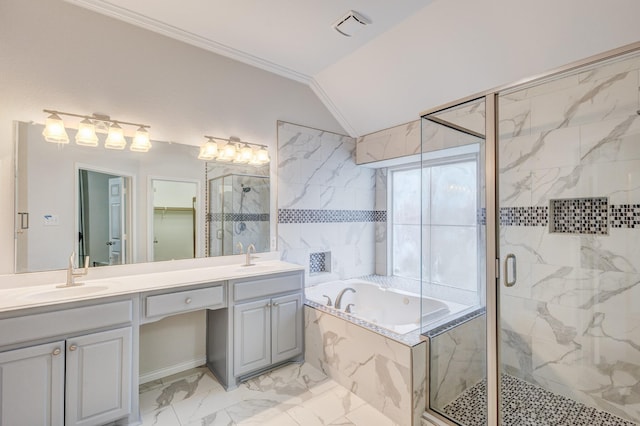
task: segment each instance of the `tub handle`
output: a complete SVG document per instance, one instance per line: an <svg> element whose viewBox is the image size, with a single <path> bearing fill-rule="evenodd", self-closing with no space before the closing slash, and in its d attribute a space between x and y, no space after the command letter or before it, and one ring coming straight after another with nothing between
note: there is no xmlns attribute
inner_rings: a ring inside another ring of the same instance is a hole
<svg viewBox="0 0 640 426"><path fill-rule="evenodd" d="M511 287L515 285L517 280L516 256L511 253L506 256L504 264L504 283L506 287ZM509 279L509 270L512 269L512 280ZM510 262L513 267L509 268L509 267Z"/></svg>
<svg viewBox="0 0 640 426"><path fill-rule="evenodd" d="M332 305L332 301L331 298L327 295L322 295L322 297L326 297L327 299L327 300L326 306L330 306L328 307L334 306Z"/></svg>
<svg viewBox="0 0 640 426"><path fill-rule="evenodd" d="M345 313L350 313L348 314L352 313L352 307L356 306L354 305L356 304L351 303L349 304L348 304L345 310Z"/></svg>

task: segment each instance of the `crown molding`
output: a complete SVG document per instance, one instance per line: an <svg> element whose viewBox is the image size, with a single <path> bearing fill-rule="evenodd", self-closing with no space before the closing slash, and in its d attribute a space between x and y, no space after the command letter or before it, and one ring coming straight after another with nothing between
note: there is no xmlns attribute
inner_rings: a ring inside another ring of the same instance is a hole
<svg viewBox="0 0 640 426"><path fill-rule="evenodd" d="M308 85L333 116L350 136L356 137L357 133L324 90L314 78L310 76L272 62L178 28L102 0L65 0L66 2L128 23L209 51L267 71L298 82Z"/></svg>
<svg viewBox="0 0 640 426"><path fill-rule="evenodd" d="M339 123L347 133L350 136L355 138L359 135L354 128L349 122L346 118L341 112L329 96L320 85L315 78L312 78L309 85L312 90Z"/></svg>
<svg viewBox="0 0 640 426"><path fill-rule="evenodd" d="M256 56L206 38L140 14L119 6L114 5L106 1L96 0L64 0L67 2L119 20L189 44L226 57L245 63L295 81L309 85L313 79L307 75Z"/></svg>

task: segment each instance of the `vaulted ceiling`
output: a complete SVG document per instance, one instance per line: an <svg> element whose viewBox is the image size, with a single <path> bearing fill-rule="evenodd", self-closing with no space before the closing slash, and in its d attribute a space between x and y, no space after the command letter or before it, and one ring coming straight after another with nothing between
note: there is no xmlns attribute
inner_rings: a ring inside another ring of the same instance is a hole
<svg viewBox="0 0 640 426"><path fill-rule="evenodd" d="M350 135L358 136L417 119L421 111L463 97L540 73L598 53L640 40L640 25L636 22L640 12L640 2L633 0L538 0L534 1L492 0L321 0L183 0L176 2L149 0L67 0L67 1L309 85ZM331 26L350 10L355 10L371 22L352 37L343 37Z"/></svg>

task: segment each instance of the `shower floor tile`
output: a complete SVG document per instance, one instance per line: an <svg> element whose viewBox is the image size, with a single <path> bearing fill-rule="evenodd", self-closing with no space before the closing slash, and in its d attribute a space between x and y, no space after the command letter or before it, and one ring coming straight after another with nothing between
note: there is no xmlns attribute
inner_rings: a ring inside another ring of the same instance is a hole
<svg viewBox="0 0 640 426"><path fill-rule="evenodd" d="M637 426L637 424L585 405L562 396L550 392L544 389L512 376L504 374L501 380L501 384L503 392L503 419L502 424L506 426L593 426L597 425L608 426ZM468 389L443 409L443 414L461 424L465 426L486 426L486 383L483 381Z"/></svg>

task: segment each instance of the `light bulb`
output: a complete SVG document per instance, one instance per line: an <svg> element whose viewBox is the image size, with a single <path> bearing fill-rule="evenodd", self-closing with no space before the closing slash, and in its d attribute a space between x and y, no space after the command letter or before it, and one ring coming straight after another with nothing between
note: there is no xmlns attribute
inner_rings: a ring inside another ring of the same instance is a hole
<svg viewBox="0 0 640 426"><path fill-rule="evenodd" d="M45 124L45 128L42 133L46 141L49 142L63 144L69 144L69 139L62 120L56 113L52 113L46 120Z"/></svg>
<svg viewBox="0 0 640 426"><path fill-rule="evenodd" d="M98 138L96 134L95 126L93 122L86 118L79 123L79 124L75 139L76 144L84 146L89 146L94 147L98 146Z"/></svg>
<svg viewBox="0 0 640 426"><path fill-rule="evenodd" d="M108 134L107 138L105 142L105 148L121 150L125 148L126 142L124 135L123 130L118 124L114 122L109 128Z"/></svg>
<svg viewBox="0 0 640 426"><path fill-rule="evenodd" d="M130 150L136 152L147 152L151 147L151 145L148 132L145 128L141 126L136 132L130 146Z"/></svg>
<svg viewBox="0 0 640 426"><path fill-rule="evenodd" d="M218 148L217 144L214 140L210 139L202 145L201 145L199 154L198 159L209 161L214 159L218 153Z"/></svg>

